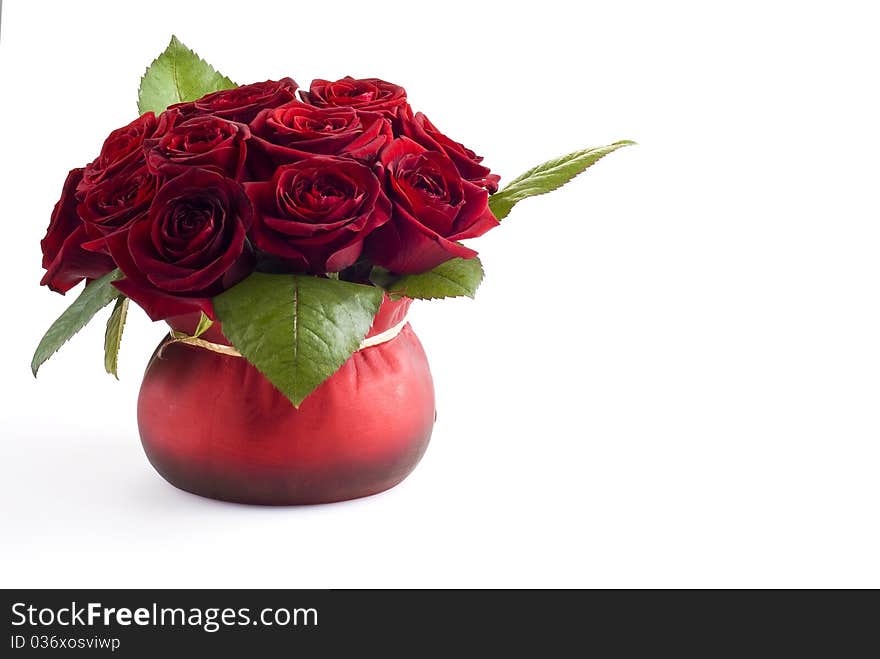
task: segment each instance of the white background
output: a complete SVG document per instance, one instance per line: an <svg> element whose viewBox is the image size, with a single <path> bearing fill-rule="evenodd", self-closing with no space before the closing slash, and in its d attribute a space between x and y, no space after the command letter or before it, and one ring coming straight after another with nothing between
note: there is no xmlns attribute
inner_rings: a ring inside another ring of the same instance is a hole
<svg viewBox="0 0 880 659"><path fill-rule="evenodd" d="M44 2L5 0L0 43L0 195L2 288L0 442L0 582L3 586L296 587L550 586L613 587L880 586L880 405L880 271L878 43L870 2L691 2L326 2ZM412 102L447 132L486 156L486 163L508 180L535 163L577 148L630 138L641 144L612 155L557 194L523 202L499 228L476 243L489 273L475 301L418 304L411 317L432 361L440 416L429 451L412 476L392 491L364 500L316 507L268 509L216 503L175 490L152 470L139 445L134 408L142 369L165 329L132 312L124 341L119 383L102 372L102 321L86 329L32 378L28 360L42 333L70 301L40 288L39 243L67 170L93 159L106 133L134 118L138 78L173 33L239 83L290 75L306 87L311 77L377 76L406 85Z"/></svg>

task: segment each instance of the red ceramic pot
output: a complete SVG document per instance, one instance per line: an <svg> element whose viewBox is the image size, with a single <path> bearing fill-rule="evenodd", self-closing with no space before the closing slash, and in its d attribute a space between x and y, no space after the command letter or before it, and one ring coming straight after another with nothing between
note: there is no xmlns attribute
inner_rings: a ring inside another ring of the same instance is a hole
<svg viewBox="0 0 880 659"><path fill-rule="evenodd" d="M309 504L345 500L378 493L400 483L414 468L427 448L435 417L433 384L424 350L408 323L396 337L385 343L361 349L296 408L242 357L231 356L183 343L170 343L153 355L141 386L138 404L138 420L143 447L151 463L166 480L177 487L207 497L243 503L276 505ZM384 301L367 337L389 329L404 319L411 300ZM196 316L170 319L173 328L192 334L197 320ZM215 343L228 344L218 323L201 337Z"/></svg>

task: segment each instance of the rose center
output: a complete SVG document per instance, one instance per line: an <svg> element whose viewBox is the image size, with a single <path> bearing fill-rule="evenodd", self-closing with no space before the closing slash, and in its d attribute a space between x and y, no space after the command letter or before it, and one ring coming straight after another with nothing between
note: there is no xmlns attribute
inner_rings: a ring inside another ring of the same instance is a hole
<svg viewBox="0 0 880 659"><path fill-rule="evenodd" d="M422 169L415 173L413 183L414 187L433 197L439 197L441 198L446 196L446 189L445 182L441 174L434 170Z"/></svg>
<svg viewBox="0 0 880 659"><path fill-rule="evenodd" d="M335 181L324 178L319 178L309 185L304 183L299 196L303 205L313 208L325 208L334 206L342 199L346 196L345 191L340 189Z"/></svg>
<svg viewBox="0 0 880 659"><path fill-rule="evenodd" d="M297 117L294 123L294 127L303 132L322 133L328 133L339 132L345 130L347 126L346 120L342 118L330 118L318 119L306 117Z"/></svg>
<svg viewBox="0 0 880 659"><path fill-rule="evenodd" d="M184 238L190 237L200 232L206 224L212 223L213 215L213 210L209 204L190 204L175 207L171 220L170 232L179 237Z"/></svg>

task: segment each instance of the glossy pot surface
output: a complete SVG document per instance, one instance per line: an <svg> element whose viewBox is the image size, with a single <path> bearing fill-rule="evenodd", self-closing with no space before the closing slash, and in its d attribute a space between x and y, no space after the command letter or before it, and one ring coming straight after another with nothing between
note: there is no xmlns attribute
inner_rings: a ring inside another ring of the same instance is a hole
<svg viewBox="0 0 880 659"><path fill-rule="evenodd" d="M395 486L411 472L427 448L435 419L434 390L427 359L417 337L408 323L393 340L360 350L296 408L242 357L230 356L182 343L171 343L156 351L145 373L138 402L138 422L143 446L150 461L163 477L177 487L207 497L243 503L275 505L305 504L338 501L371 495ZM368 337L391 328L404 318L411 300L392 301L385 299ZM191 316L168 320L173 328L191 333L198 319ZM217 323L202 337L216 343L228 343Z"/></svg>

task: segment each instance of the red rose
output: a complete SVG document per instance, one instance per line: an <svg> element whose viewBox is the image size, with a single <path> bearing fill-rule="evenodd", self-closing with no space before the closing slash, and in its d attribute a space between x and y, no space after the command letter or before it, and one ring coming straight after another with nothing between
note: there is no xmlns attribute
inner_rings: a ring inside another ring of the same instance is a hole
<svg viewBox="0 0 880 659"><path fill-rule="evenodd" d="M353 264L362 252L364 240L369 233L390 219L390 203L381 189L381 184L369 166L348 158L329 156L316 156L296 163L279 167L270 182L246 183L245 187L257 210L252 235L255 246L269 254L288 260L293 269L315 273L337 272Z"/></svg>
<svg viewBox="0 0 880 659"><path fill-rule="evenodd" d="M143 161L143 152L142 147L145 140L152 136L157 126L157 120L153 112L148 112L136 119L126 126L112 131L104 142L100 154L93 162L86 166L78 190L82 195L90 189L129 166L139 161Z"/></svg>
<svg viewBox="0 0 880 659"><path fill-rule="evenodd" d="M393 138L390 124L380 113L360 112L348 107L319 108L296 101L263 111L251 123L254 156L251 161L255 176L259 178L270 176L276 167L316 155L345 155L359 160L374 161L381 149Z"/></svg>
<svg viewBox="0 0 880 659"><path fill-rule="evenodd" d="M478 185L487 189L490 194L497 191L500 177L490 173L490 169L480 164L484 160L462 144L451 139L437 129L421 111L413 115L412 109L407 106L400 113L400 127L402 135L408 137L428 149L442 151L447 154L456 166L462 177Z"/></svg>
<svg viewBox="0 0 880 659"><path fill-rule="evenodd" d="M147 151L146 158L150 171L168 177L177 176L192 167L209 169L233 178L240 177L247 153L246 144L251 132L246 125L208 115L195 117L181 121L182 116L174 110L163 114L164 131L146 142Z"/></svg>
<svg viewBox="0 0 880 659"><path fill-rule="evenodd" d="M175 109L187 116L194 114L209 114L232 121L248 123L263 109L281 105L295 98L295 92L298 87L297 83L290 78L284 78L278 81L268 81L240 86L235 88L211 93L191 102L172 105L168 109Z"/></svg>
<svg viewBox="0 0 880 659"><path fill-rule="evenodd" d="M87 247L101 250L104 236L126 229L131 223L145 215L153 199L159 184L159 178L149 171L145 162L133 161L128 167L103 180L100 184L89 189L78 206L77 211L84 222L87 234L97 241Z"/></svg>
<svg viewBox="0 0 880 659"><path fill-rule="evenodd" d="M442 152L428 150L406 137L395 139L379 156L387 172L389 196L394 206L393 220L371 234L366 245L366 252L373 262L396 273L404 274L425 272L454 257L473 258L476 252L455 242L479 236L499 224L487 206L488 192L474 183L462 179L451 159Z"/></svg>
<svg viewBox="0 0 880 659"><path fill-rule="evenodd" d="M399 109L406 104L406 91L402 87L376 78L362 79L355 79L349 76L334 82L318 79L312 81L309 92L300 90L300 95L305 102L316 107L346 106L365 111L379 112L390 118L395 117Z"/></svg>
<svg viewBox="0 0 880 659"><path fill-rule="evenodd" d="M47 232L41 243L43 255L42 265L46 272L41 281L41 285L46 285L55 292L64 293L84 279L101 277L115 268L114 262L106 255L84 250L81 245L87 238L82 221L76 211L75 189L82 179L84 169L75 169L70 171L63 187L61 198L55 205Z"/></svg>
<svg viewBox="0 0 880 659"><path fill-rule="evenodd" d="M133 223L127 233L116 233L108 238L109 250L126 278L113 282L117 288L141 306L154 321L199 310L213 316L210 298L235 284L251 272L253 264L252 252L246 240L246 232L252 221L253 209L240 184L215 172L193 168L164 183L157 193L147 216Z"/></svg>

